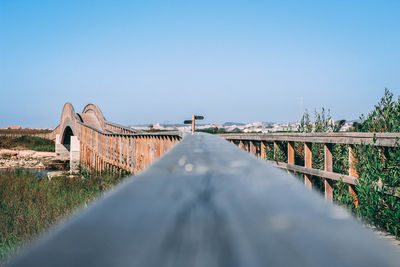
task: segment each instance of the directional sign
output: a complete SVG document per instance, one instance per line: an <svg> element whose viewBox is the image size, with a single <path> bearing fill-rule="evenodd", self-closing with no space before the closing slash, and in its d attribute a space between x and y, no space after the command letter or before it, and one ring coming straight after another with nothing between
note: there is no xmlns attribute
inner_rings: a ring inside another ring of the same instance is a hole
<svg viewBox="0 0 400 267"><path fill-rule="evenodd" d="M192 116L192 120L184 120L184 124L192 124L192 134L196 133L195 132L195 121L198 120L203 120L204 118L204 116L196 115L193 114Z"/></svg>

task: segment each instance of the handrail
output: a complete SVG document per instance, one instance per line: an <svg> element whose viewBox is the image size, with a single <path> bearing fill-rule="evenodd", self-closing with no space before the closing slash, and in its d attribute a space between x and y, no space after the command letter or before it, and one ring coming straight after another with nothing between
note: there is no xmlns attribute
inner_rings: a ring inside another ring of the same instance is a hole
<svg viewBox="0 0 400 267"><path fill-rule="evenodd" d="M256 134L249 133L243 134L221 134L220 136L246 150L264 159L266 158L265 149L268 142L274 142L274 156L277 148L277 142L287 142L288 146L287 156L288 154L287 162L278 162L277 159L271 162L278 166L278 167L304 174L304 182L306 186L312 187L311 177L314 176L320 177L325 179L324 184L325 198L332 201L333 197L333 186L330 182L340 180L348 184L350 193L353 195L354 203L357 207L357 196L353 186L357 184L358 180L358 175L355 168L354 145L369 144L377 146L390 147L394 147L400 144L400 133L370 133L348 132L336 132L334 133L278 133ZM348 145L349 153L349 174L333 173L332 144L344 144ZM312 143L324 144L324 170L312 168L313 157L312 156ZM300 166L295 164L294 144L296 142L304 143L304 162L305 166Z"/></svg>
<svg viewBox="0 0 400 267"><path fill-rule="evenodd" d="M383 146L394 147L400 140L400 133L372 133L350 132L336 132L332 133L284 133L248 134L220 134L220 136L226 139L233 140L245 140L268 141L287 141L300 142L323 143L352 144L359 144L363 143L368 144L373 144L379 146ZM377 139L375 143L373 142L374 138Z"/></svg>
<svg viewBox="0 0 400 267"><path fill-rule="evenodd" d="M107 121L105 121L105 124L112 127L118 128L125 131L130 132L140 132L142 131L138 131L128 127L115 123Z"/></svg>
<svg viewBox="0 0 400 267"><path fill-rule="evenodd" d="M400 259L394 251L362 226L345 211L325 201L318 195L300 185L293 177L241 150L218 137L206 134L187 136L139 176L130 178L100 200L56 228L11 262L9 266L172 266L180 267L195 266L364 266L397 266Z"/></svg>
<svg viewBox="0 0 400 267"><path fill-rule="evenodd" d="M81 122L77 122L80 127L79 134L80 147L79 152L79 161L98 173L99 172L107 171L118 172L124 171L137 174L175 145L182 137L182 132L144 133L108 133Z"/></svg>
<svg viewBox="0 0 400 267"><path fill-rule="evenodd" d="M79 121L77 123L85 127L89 128L94 131L103 135L112 136L174 136L182 138L183 134L181 131L175 131L155 132L144 132L126 133L113 133L105 132L101 130Z"/></svg>

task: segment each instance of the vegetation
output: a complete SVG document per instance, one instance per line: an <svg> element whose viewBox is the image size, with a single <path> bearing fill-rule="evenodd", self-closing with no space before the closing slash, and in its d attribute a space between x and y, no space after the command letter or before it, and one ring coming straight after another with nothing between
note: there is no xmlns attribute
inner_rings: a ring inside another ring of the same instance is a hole
<svg viewBox="0 0 400 267"><path fill-rule="evenodd" d="M357 206L353 196L349 191L349 185L341 181L333 183L335 201L345 206L355 214L370 223L399 237L400 236L400 144L393 148L362 144L355 146L354 154L355 160L355 168L359 176L358 184L354 187L357 197ZM387 88L382 99L367 116L361 115L359 123L355 123L353 131L364 132L400 132L400 96L396 102ZM344 124L344 120L333 122L329 112L322 108L321 112L315 111L315 121L311 121L309 113L306 111L302 118L298 131L303 133L320 132L338 132ZM349 166L349 152L348 145L342 144L333 144L333 171L337 173L348 174ZM276 142L277 148L274 155L274 144L269 142L266 146L266 159L287 162L287 142ZM312 143L313 169L324 169L324 148L323 144ZM304 143L295 142L295 164L304 166ZM324 188L323 180L319 177L312 177L313 188L323 192Z"/></svg>
<svg viewBox="0 0 400 267"><path fill-rule="evenodd" d="M303 115L298 128L298 132L306 133L319 132L339 132L346 120L341 120L334 122L328 109L327 113L323 107L319 113L316 109L314 113L315 121L312 122L311 117L307 110ZM333 163L333 171L338 173L347 174L348 172L348 150L346 145L340 144L334 144L332 150L333 158L335 159ZM287 142L276 142L277 148L274 159L274 154L273 143L267 143L266 148L266 156L268 160L275 160L283 162L287 162ZM313 143L312 148L313 162L312 168L324 170L324 144ZM300 142L295 142L295 164L297 165L304 166L304 143ZM321 192L324 190L324 180L319 177L312 177L312 182L315 189ZM299 174L299 176L303 176Z"/></svg>
<svg viewBox="0 0 400 267"><path fill-rule="evenodd" d="M300 132L306 133L317 132L339 132L345 123L345 120L334 121L330 114L330 110L326 111L323 107L319 113L316 109L314 113L315 120L314 124L310 121L310 116L306 110L301 120L298 130ZM348 149L346 145L342 144L333 144L332 150L333 164L333 171L342 174L348 174L349 165L348 164ZM312 167L316 169L324 170L324 144L312 143L312 149L313 160ZM319 177L312 177L312 181L315 189L323 192L324 188L324 180ZM302 166L304 163L304 150L304 144L302 143L297 144L298 158ZM337 200L337 195L334 196Z"/></svg>
<svg viewBox="0 0 400 267"><path fill-rule="evenodd" d="M355 153L356 162L355 167L360 177L359 183L356 187L357 196L359 201L357 207L350 205L351 209L357 214L371 223L400 237L400 147L398 142L397 146L392 148L364 144L356 147ZM393 100L393 95L389 90L385 89L385 94L379 103L375 106L373 111L366 116L361 116L361 122L356 125L355 129L363 132L400 132L400 95L397 101Z"/></svg>
<svg viewBox="0 0 400 267"><path fill-rule="evenodd" d="M212 127L208 127L210 128L202 129L196 129L196 132L203 132L211 134L221 134L226 133L226 130L224 128ZM239 130L240 133L240 130L238 129L234 132L235 133L239 132L237 130Z"/></svg>
<svg viewBox="0 0 400 267"><path fill-rule="evenodd" d="M49 151L54 152L55 148L54 141L42 138L41 137L29 136L14 137L0 136L0 148L10 149L13 148L20 148L33 150L38 151Z"/></svg>
<svg viewBox="0 0 400 267"><path fill-rule="evenodd" d="M359 217L374 225L395 235L400 237L400 149L399 145L393 148L362 144L356 145L354 153L355 161L355 168L359 176L358 183L354 188L357 195L357 206L354 198L349 191L348 185L342 182L334 183L334 197L336 201L347 207ZM362 115L359 123L355 123L353 131L368 132L400 132L400 97L396 102L393 98L393 94L385 88L385 94L373 111L366 116ZM334 123L329 114L326 116L323 108L321 113L315 112L315 124L314 127L307 112L303 116L299 130L301 132L332 132L339 131L344 122L344 120ZM348 157L348 145L335 144L333 148L333 171L338 173L347 174L349 168ZM324 163L323 145L313 144L312 148L313 156L313 168L323 169ZM316 176L312 183L316 189L323 191L323 180ZM296 145L296 158L301 161L304 155L302 150L303 144Z"/></svg>
<svg viewBox="0 0 400 267"><path fill-rule="evenodd" d="M19 170L14 171L0 172L0 262L13 252L17 248L24 243L34 238L45 229L59 220L63 217L71 213L81 206L88 203L115 184L119 182L122 178L108 174L100 176L85 174L86 178L82 179L78 178L58 177L49 180L45 178L38 178L35 174Z"/></svg>

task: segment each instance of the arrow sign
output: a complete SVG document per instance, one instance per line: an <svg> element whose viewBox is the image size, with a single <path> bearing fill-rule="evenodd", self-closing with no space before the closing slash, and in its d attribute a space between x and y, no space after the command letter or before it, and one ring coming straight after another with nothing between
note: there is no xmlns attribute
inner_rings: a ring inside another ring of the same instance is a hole
<svg viewBox="0 0 400 267"><path fill-rule="evenodd" d="M204 116L201 116L195 115L195 119L198 120L203 120L204 118Z"/></svg>
<svg viewBox="0 0 400 267"><path fill-rule="evenodd" d="M184 124L191 124L192 122L192 120L186 120L185 119Z"/></svg>

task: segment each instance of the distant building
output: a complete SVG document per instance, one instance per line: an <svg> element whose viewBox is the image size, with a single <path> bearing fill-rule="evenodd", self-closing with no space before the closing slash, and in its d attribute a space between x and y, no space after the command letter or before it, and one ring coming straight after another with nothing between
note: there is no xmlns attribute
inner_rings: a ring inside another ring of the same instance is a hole
<svg viewBox="0 0 400 267"><path fill-rule="evenodd" d="M0 129L5 129L14 130L21 129L21 126L9 126L7 127L1 127Z"/></svg>

